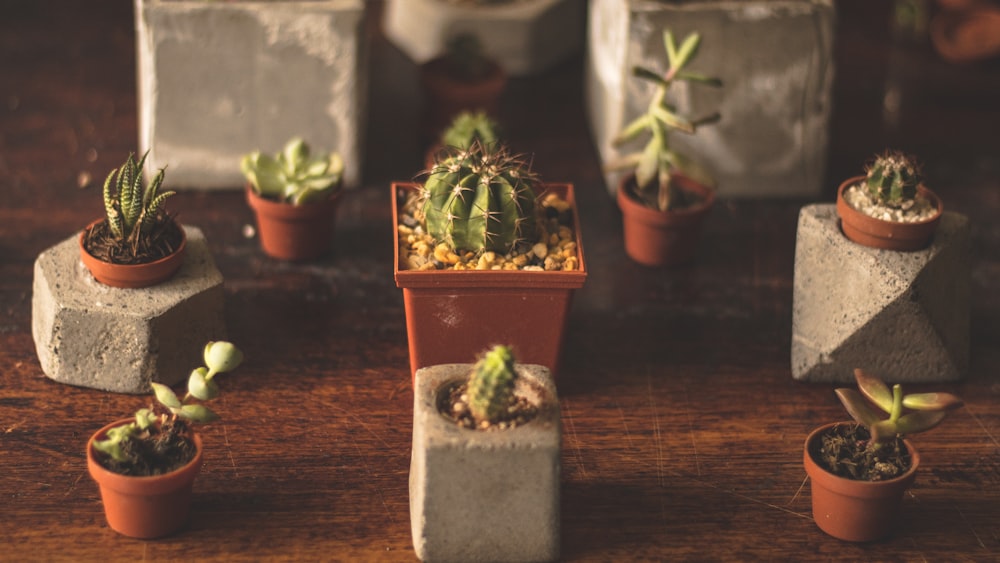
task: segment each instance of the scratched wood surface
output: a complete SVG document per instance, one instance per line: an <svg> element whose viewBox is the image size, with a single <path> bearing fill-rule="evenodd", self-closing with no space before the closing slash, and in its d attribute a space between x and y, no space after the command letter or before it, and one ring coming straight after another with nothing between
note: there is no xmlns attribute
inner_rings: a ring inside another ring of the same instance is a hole
<svg viewBox="0 0 1000 563"><path fill-rule="evenodd" d="M582 56L542 76L514 80L502 107L512 144L535 153L536 168L544 177L577 184L591 276L572 309L560 386L564 428L562 518L564 559L586 561L685 560L988 561L1000 554L1000 351L1000 234L995 219L1000 213L1000 68L995 62L963 67L945 65L923 47L888 56L884 11L859 0L838 3L837 73L826 196L868 156L890 143L923 156L931 184L974 223L972 367L967 382L937 386L963 396L968 404L933 432L917 438L925 466L907 498L899 532L885 541L858 547L824 536L812 522L800 448L809 429L844 416L829 385L794 383L788 368L795 219L803 201L723 201L711 215L697 267L676 271L645 270L622 257L619 215L606 194L584 120L581 94ZM222 379L221 422L203 429L207 451L189 528L174 537L149 543L121 538L105 526L96 487L85 473L84 441L94 429L145 404L146 398L68 387L43 376L31 337L32 263L39 252L70 236L100 212L98 188L78 189L81 173L98 182L136 146L135 60L131 2L7 1L0 33L0 560L412 560L407 493L412 408L401 294L392 281L388 182L409 179L421 165L414 67L371 26L371 101L365 181L340 210L333 254L308 266L269 261L241 231L253 217L238 193L183 193L171 201L183 221L202 227L224 277L229 337L246 351L246 364ZM882 101L886 83L902 87L901 110L892 122L883 120Z"/></svg>

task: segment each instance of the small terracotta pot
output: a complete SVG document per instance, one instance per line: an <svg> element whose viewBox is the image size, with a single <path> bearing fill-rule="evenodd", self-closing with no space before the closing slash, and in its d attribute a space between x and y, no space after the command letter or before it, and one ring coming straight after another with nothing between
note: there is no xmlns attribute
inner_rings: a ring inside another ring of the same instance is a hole
<svg viewBox="0 0 1000 563"><path fill-rule="evenodd" d="M811 482L813 517L819 528L835 538L855 542L873 541L887 536L897 521L903 494L913 483L920 460L919 454L908 440L903 441L910 454L911 468L901 476L887 481L858 481L836 476L819 466L811 454L811 444L829 429L839 425L852 425L849 421L823 425L809 434L804 445L804 465Z"/></svg>
<svg viewBox="0 0 1000 563"><path fill-rule="evenodd" d="M713 190L685 176L673 175L673 180L683 191L700 195L704 203L695 207L664 212L645 206L631 195L635 182L635 174L630 174L621 179L617 192L617 202L622 212L625 247L627 255L638 263L650 266L679 266L693 261L697 251L702 225L715 202L715 195Z"/></svg>
<svg viewBox="0 0 1000 563"><path fill-rule="evenodd" d="M147 263L126 265L109 263L95 257L88 252L84 245L85 235L95 226L106 219L101 218L91 222L79 235L79 244L81 260L97 281L111 287L132 289L152 286L160 283L172 277L184 262L184 256L186 248L186 233L181 225L177 225L182 235L181 244L172 254L155 261Z"/></svg>
<svg viewBox="0 0 1000 563"><path fill-rule="evenodd" d="M489 71L483 79L473 82L467 82L453 77L449 71L447 61L441 56L422 64L419 70L419 78L425 97L426 113L424 117L424 134L427 142L439 138L441 133L451 122L457 114L464 110L472 111L481 110L496 117L499 107L499 100L508 80L507 72L495 62L491 62Z"/></svg>
<svg viewBox="0 0 1000 563"><path fill-rule="evenodd" d="M125 536L148 539L166 536L178 530L186 523L190 510L193 482L200 471L203 459L202 440L197 433L193 434L196 451L195 457L186 465L168 474L148 477L125 476L105 469L97 460L97 453L93 446L93 441L104 437L110 428L129 423L134 419L123 419L107 425L92 435L86 446L88 471L99 486L107 522L112 529Z"/></svg>
<svg viewBox="0 0 1000 563"><path fill-rule="evenodd" d="M838 215L841 220L841 229L848 239L859 244L874 248L901 251L916 251L925 248L930 244L943 212L943 203L932 191L923 186L918 186L918 192L933 203L938 212L930 218L920 222L906 223L888 221L871 217L851 206L844 198L844 192L852 186L864 181L865 176L855 176L844 181L838 189L836 206Z"/></svg>
<svg viewBox="0 0 1000 563"><path fill-rule="evenodd" d="M334 217L340 197L339 191L329 199L300 205L294 205L278 202L261 197L248 186L246 190L246 199L256 216L261 246L265 253L274 258L292 261L300 261L318 258L328 250L334 229Z"/></svg>

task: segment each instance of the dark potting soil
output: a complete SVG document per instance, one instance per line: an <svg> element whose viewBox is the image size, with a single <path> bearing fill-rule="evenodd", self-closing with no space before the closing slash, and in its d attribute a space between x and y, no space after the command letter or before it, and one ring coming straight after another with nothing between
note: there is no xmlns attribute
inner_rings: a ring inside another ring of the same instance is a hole
<svg viewBox="0 0 1000 563"><path fill-rule="evenodd" d="M911 466L910 454L902 440L898 438L876 447L871 447L870 433L864 426L853 424L833 426L810 446L810 453L819 465L835 475L853 480L868 481L880 481L892 479L903 475Z"/></svg>
<svg viewBox="0 0 1000 563"><path fill-rule="evenodd" d="M183 236L179 226L171 216L161 214L150 232L144 235L137 232L135 236L124 239L118 239L113 236L106 220L96 224L84 234L84 248L94 257L105 262L123 265L130 265L148 263L164 258L174 252L181 244Z"/></svg>
<svg viewBox="0 0 1000 563"><path fill-rule="evenodd" d="M187 464L194 458L196 451L189 426L181 419L169 420L159 427L154 426L134 437L123 442L122 448L128 459L122 463L106 456L101 456L100 462L106 469L120 474L134 476L149 476L165 474L180 468Z"/></svg>

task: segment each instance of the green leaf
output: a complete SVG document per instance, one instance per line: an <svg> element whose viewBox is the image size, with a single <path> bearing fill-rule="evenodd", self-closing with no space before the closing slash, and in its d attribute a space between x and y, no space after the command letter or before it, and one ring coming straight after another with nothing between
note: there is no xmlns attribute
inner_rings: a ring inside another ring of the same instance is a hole
<svg viewBox="0 0 1000 563"><path fill-rule="evenodd" d="M893 439L898 436L903 434L900 430L898 423L899 421L894 422L889 420L882 420L868 427L873 441L878 442L885 442Z"/></svg>
<svg viewBox="0 0 1000 563"><path fill-rule="evenodd" d="M219 419L218 415L208 407L200 404L192 404L190 405L185 405L177 411L178 416L195 422L204 423L208 423Z"/></svg>
<svg viewBox="0 0 1000 563"><path fill-rule="evenodd" d="M243 353L232 343L225 341L214 341L207 344L204 350L203 357L206 366L213 372L227 372L236 368L243 360Z"/></svg>
<svg viewBox="0 0 1000 563"><path fill-rule="evenodd" d="M689 121L676 115L662 107L652 107L652 112L656 118L671 128L677 129L686 133L694 133L695 129L693 124Z"/></svg>
<svg viewBox="0 0 1000 563"><path fill-rule="evenodd" d="M685 38L676 54L676 56L671 62L671 69L675 72L679 72L692 59L696 52L700 43L700 34L696 32L690 34Z"/></svg>
<svg viewBox="0 0 1000 563"><path fill-rule="evenodd" d="M929 430L940 424L947 415L947 411L917 411L905 415L901 417L896 421L896 426L899 434L904 435L915 434Z"/></svg>
<svg viewBox="0 0 1000 563"><path fill-rule="evenodd" d="M635 138L642 133L648 128L650 120L647 114L643 114L628 124L611 142L613 146L618 146L626 142Z"/></svg>
<svg viewBox="0 0 1000 563"><path fill-rule="evenodd" d="M635 171L637 184L640 189L645 189L648 185L654 181L658 171L660 144L658 138L654 137L646 144Z"/></svg>
<svg viewBox="0 0 1000 563"><path fill-rule="evenodd" d="M658 73L640 66L633 67L633 76L648 80L664 88L669 87L670 82Z"/></svg>
<svg viewBox="0 0 1000 563"><path fill-rule="evenodd" d="M859 391L886 413L891 413L893 405L893 394L887 385L875 376L866 372L859 368L854 371Z"/></svg>
<svg viewBox="0 0 1000 563"><path fill-rule="evenodd" d="M847 411L856 421L866 427L870 428L880 421L880 415L867 403L862 395L853 389L845 388L841 388L834 391Z"/></svg>
<svg viewBox="0 0 1000 563"><path fill-rule="evenodd" d="M722 87L723 84L720 78L710 77L702 74L685 71L680 71L675 74L674 78L678 80L682 80L690 82L694 82L714 87Z"/></svg>
<svg viewBox="0 0 1000 563"><path fill-rule="evenodd" d="M151 410L147 408L142 408L136 412L136 426L141 430L145 430L155 423L157 419L156 414Z"/></svg>
<svg viewBox="0 0 1000 563"><path fill-rule="evenodd" d="M205 367L199 367L191 372L188 382L188 392L197 399L206 401L213 399L219 395L219 389L217 385L214 381L206 379L208 371Z"/></svg>
<svg viewBox="0 0 1000 563"><path fill-rule="evenodd" d="M152 385L156 397L159 402L171 410L178 408L183 405L171 388L165 385L154 382L150 385Z"/></svg>
<svg viewBox="0 0 1000 563"><path fill-rule="evenodd" d="M680 65L675 64L678 58L677 49L672 32L668 30L664 30L663 36L664 44L668 57L668 62L671 68L675 68Z"/></svg>
<svg viewBox="0 0 1000 563"><path fill-rule="evenodd" d="M915 410L924 411L934 411L951 410L960 407L965 403L958 397L949 393L920 393L916 394L905 395L902 400L904 407Z"/></svg>

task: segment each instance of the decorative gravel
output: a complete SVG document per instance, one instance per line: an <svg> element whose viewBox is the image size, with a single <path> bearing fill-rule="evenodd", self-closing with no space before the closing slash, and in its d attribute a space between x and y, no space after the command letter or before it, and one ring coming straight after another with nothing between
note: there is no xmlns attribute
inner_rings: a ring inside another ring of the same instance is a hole
<svg viewBox="0 0 1000 563"><path fill-rule="evenodd" d="M936 213L937 209L929 199L918 193L915 199L902 208L895 208L876 203L860 185L854 185L844 191L844 199L853 208L871 217L888 221L906 223L913 223L930 219Z"/></svg>

